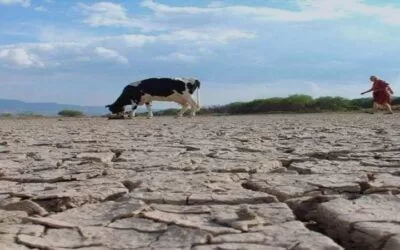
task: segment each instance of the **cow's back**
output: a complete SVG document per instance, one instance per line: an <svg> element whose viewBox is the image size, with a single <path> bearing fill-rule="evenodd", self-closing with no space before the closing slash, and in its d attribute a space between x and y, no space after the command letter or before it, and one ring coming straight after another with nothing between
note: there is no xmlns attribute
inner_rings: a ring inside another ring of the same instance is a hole
<svg viewBox="0 0 400 250"><path fill-rule="evenodd" d="M150 78L145 80L141 81L140 86L141 91L152 96L159 96L166 97L171 95L175 92L177 92L181 94L185 91L186 87L185 88L185 83L181 81L169 78Z"/></svg>

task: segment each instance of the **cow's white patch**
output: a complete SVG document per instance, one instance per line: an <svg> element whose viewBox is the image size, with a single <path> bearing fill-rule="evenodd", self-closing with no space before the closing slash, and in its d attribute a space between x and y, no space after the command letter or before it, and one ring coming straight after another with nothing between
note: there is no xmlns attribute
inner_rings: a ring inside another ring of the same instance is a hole
<svg viewBox="0 0 400 250"><path fill-rule="evenodd" d="M184 91L183 94L178 93L175 90L173 94L166 97L160 96L153 96L148 94L144 94L141 98L140 103L137 105L142 105L146 103L150 103L154 101L171 101L181 105L182 107L180 111L178 112L177 117L181 117L189 107L190 105L191 109L191 116L195 116L197 110L199 110L199 105L194 101L192 97L188 91ZM151 108L150 106L150 110L148 106L148 116L151 117L152 115Z"/></svg>
<svg viewBox="0 0 400 250"><path fill-rule="evenodd" d="M187 102L186 101L183 95L176 92L166 97L162 96L154 96L147 94L142 95L139 105L142 105L147 102L158 101L170 101L175 102L179 104L183 105Z"/></svg>
<svg viewBox="0 0 400 250"><path fill-rule="evenodd" d="M139 85L142 81L135 81L137 82L133 82L128 85L133 86L135 87Z"/></svg>
<svg viewBox="0 0 400 250"><path fill-rule="evenodd" d="M151 118L153 117L152 106L151 102L147 104L146 105L148 113L148 116L146 117Z"/></svg>

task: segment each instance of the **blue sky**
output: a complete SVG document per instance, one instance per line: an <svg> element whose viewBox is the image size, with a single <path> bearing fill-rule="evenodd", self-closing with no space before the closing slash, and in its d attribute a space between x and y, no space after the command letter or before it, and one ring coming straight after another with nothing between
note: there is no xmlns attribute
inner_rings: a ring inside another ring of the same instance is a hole
<svg viewBox="0 0 400 250"><path fill-rule="evenodd" d="M369 76L375 74L388 81L393 87L396 95L400 88L400 32L400 1L370 0L239 0L214 1L184 0L87 1L33 0L0 0L0 98L88 105L103 105L113 102L127 83L150 77L196 77L202 81L201 98L202 105L210 105L301 93L309 94L313 96L338 95L352 98L370 87ZM158 102L154 108L177 106Z"/></svg>

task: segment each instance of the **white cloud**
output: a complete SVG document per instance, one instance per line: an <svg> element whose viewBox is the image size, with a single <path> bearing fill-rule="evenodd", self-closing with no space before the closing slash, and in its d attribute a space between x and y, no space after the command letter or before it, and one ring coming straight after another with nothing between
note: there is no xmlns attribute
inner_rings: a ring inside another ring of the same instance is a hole
<svg viewBox="0 0 400 250"><path fill-rule="evenodd" d="M115 26L135 28L139 28L145 31L154 30L158 30L163 29L161 25L156 25L149 22L143 19L134 18L128 16L127 10L121 5L110 2L99 2L92 5L81 4L77 5L85 16L84 23L94 27L107 26Z"/></svg>
<svg viewBox="0 0 400 250"><path fill-rule="evenodd" d="M72 43L87 44L93 41L96 37L96 36L78 29L74 28L62 28L56 27L52 25L46 25L39 28L39 31L37 33L37 39L42 42L49 43L58 43L56 44Z"/></svg>
<svg viewBox="0 0 400 250"><path fill-rule="evenodd" d="M29 43L13 44L0 46L0 51L6 51L18 49L22 49L26 51L30 51L30 53L39 54L50 54L55 55L58 53L68 51L74 51L78 53L82 52L82 49L86 48L87 45L78 43L68 42L63 43L55 42L54 43L50 42L45 42L41 43Z"/></svg>
<svg viewBox="0 0 400 250"><path fill-rule="evenodd" d="M107 26L118 25L125 26L130 25L130 20L127 16L126 9L119 5L109 2L100 2L92 5L80 4L80 5L87 15L87 18L83 21L86 23L93 26Z"/></svg>
<svg viewBox="0 0 400 250"><path fill-rule="evenodd" d="M164 56L163 54L155 58L160 61L179 61L193 63L200 59L214 54L212 49L218 46L224 46L231 41L243 39L251 39L256 36L251 33L232 29L222 30L216 29L194 30L182 30L163 33L156 35L130 34L126 34L111 36L92 36L67 30L63 33L53 29L46 28L38 35L43 42L13 44L0 46L0 51L3 51L2 59L7 58L7 60L13 64L23 66L43 66L42 58L46 59L46 65L47 67L60 65L78 61L88 63L94 60L93 55L108 61L117 62L121 64L127 64L131 55L133 50L152 44L166 48ZM122 51L128 55L124 56L116 51ZM9 52L5 56L4 51L15 51L9 54ZM182 50L191 52L189 54L181 52Z"/></svg>
<svg viewBox="0 0 400 250"><path fill-rule="evenodd" d="M24 7L29 7L30 5L30 0L0 0L0 6L1 4L6 5L20 5Z"/></svg>
<svg viewBox="0 0 400 250"><path fill-rule="evenodd" d="M101 58L105 59L106 60L115 61L119 63L126 64L128 63L128 59L126 57L122 56L116 51L102 47L96 47L94 51L95 54Z"/></svg>
<svg viewBox="0 0 400 250"><path fill-rule="evenodd" d="M197 57L195 56L189 55L182 53L178 52L174 52L166 56L159 56L155 58L156 60L169 62L174 61L178 61L188 63L194 63L197 61Z"/></svg>
<svg viewBox="0 0 400 250"><path fill-rule="evenodd" d="M349 18L355 15L362 15L374 18L379 18L384 22L390 24L400 24L400 9L389 5L380 6L370 5L361 0L295 0L299 10L289 10L269 7L257 6L235 5L225 5L219 1L213 2L205 7L193 7L189 6L177 7L158 3L153 0L145 0L141 2L141 6L148 8L157 13L174 14L188 14L192 15L207 14L237 16L243 16L254 20L265 21L300 22L319 20L333 20Z"/></svg>
<svg viewBox="0 0 400 250"><path fill-rule="evenodd" d="M46 12L47 10L48 9L43 6L38 6L34 8L35 11L42 12Z"/></svg>
<svg viewBox="0 0 400 250"><path fill-rule="evenodd" d="M210 13L216 11L218 11L218 8L212 7L205 8L197 7L175 7L163 4L161 4L157 3L152 0L143 0L140 5L144 7L146 7L156 12L167 13L174 13L195 14L199 14Z"/></svg>
<svg viewBox="0 0 400 250"><path fill-rule="evenodd" d="M248 32L232 29L223 29L225 30L217 29L206 29L204 30L182 30L174 31L170 33L166 34L162 34L158 36L158 39L168 42L184 41L188 41L199 44L212 43L220 43L225 44L232 40L243 39L251 39L256 37L255 33Z"/></svg>
<svg viewBox="0 0 400 250"><path fill-rule="evenodd" d="M390 4L377 6L368 4L363 0L312 0L302 1L298 0L299 5L305 8L309 8L315 12L320 11L325 13L329 12L342 13L343 16L360 15L379 18L384 22L388 24L400 24L400 8L388 5Z"/></svg>
<svg viewBox="0 0 400 250"><path fill-rule="evenodd" d="M119 41L117 40L122 40L124 44L128 46L129 47L142 47L150 43L153 43L157 41L157 37L155 36L148 35L134 34L124 34L126 35L122 35L114 37L105 38L104 40L113 40L117 42Z"/></svg>
<svg viewBox="0 0 400 250"><path fill-rule="evenodd" d="M158 3L152 0L145 0L141 2L141 6L146 7L158 13L181 14L214 14L218 15L241 16L246 16L254 19L261 20L288 21L307 21L315 19L330 19L338 17L338 13L330 11L325 11L321 8L316 9L319 11L292 11L275 8L256 6L255 7L243 5L233 5L211 4L206 7L191 7L187 6L183 7L176 7ZM332 0L324 0L328 2Z"/></svg>
<svg viewBox="0 0 400 250"><path fill-rule="evenodd" d="M44 67L45 65L40 59L39 57L34 54L23 48L13 48L11 49L4 49L0 50L0 59L3 59L10 66L15 66L24 68L31 67Z"/></svg>
<svg viewBox="0 0 400 250"><path fill-rule="evenodd" d="M5 62L7 66L12 66L20 68L43 68L56 67L74 60L73 58L89 52L85 51L86 46L78 43L70 43L66 42L64 43L29 43L13 44L0 46L0 61ZM4 66L3 62L0 66Z"/></svg>

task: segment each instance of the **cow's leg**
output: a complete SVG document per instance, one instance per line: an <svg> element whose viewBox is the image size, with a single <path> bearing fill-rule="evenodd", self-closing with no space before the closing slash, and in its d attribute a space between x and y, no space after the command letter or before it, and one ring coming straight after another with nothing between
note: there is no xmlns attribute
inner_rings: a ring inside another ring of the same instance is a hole
<svg viewBox="0 0 400 250"><path fill-rule="evenodd" d="M131 118L136 116L136 107L135 109L133 104L131 107L131 109L129 113L128 117Z"/></svg>
<svg viewBox="0 0 400 250"><path fill-rule="evenodd" d="M191 107L191 115L189 116L194 117L196 114L196 112L199 108L199 106L189 93L185 93L183 96L184 100L185 98L186 103L188 103Z"/></svg>
<svg viewBox="0 0 400 250"><path fill-rule="evenodd" d="M128 114L128 118L131 118L135 116L135 111L133 109L133 105L132 107Z"/></svg>
<svg viewBox="0 0 400 250"><path fill-rule="evenodd" d="M196 102L194 101L192 97L191 98L190 96L189 103L191 107L191 117L195 117L196 115L196 110L197 112L200 108Z"/></svg>
<svg viewBox="0 0 400 250"><path fill-rule="evenodd" d="M152 103L151 102L147 102L145 103L147 108L148 114L147 118L149 118L149 119L153 117L152 107Z"/></svg>
<svg viewBox="0 0 400 250"><path fill-rule="evenodd" d="M172 101L182 106L181 107L181 108L177 113L175 117L175 118L179 118L183 117L184 114L188 108L188 104L186 100L183 95L174 91L175 93L168 98L169 101Z"/></svg>
<svg viewBox="0 0 400 250"><path fill-rule="evenodd" d="M129 116L129 118L135 117L136 115L137 107L139 105L132 100L131 101L131 110Z"/></svg>
<svg viewBox="0 0 400 250"><path fill-rule="evenodd" d="M183 101L179 103L182 107L179 111L176 116L176 118L181 118L188 108L189 104L187 102L183 102Z"/></svg>

